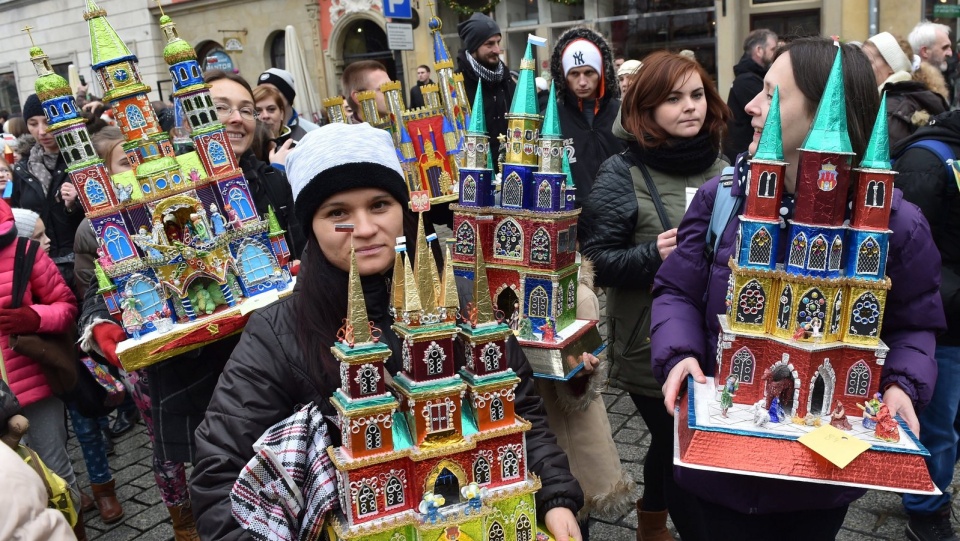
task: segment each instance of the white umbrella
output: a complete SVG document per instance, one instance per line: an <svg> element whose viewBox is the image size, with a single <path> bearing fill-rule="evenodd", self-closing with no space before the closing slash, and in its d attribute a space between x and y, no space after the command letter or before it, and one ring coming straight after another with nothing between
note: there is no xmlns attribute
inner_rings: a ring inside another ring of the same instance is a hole
<svg viewBox="0 0 960 541"><path fill-rule="evenodd" d="M319 122L322 106L318 95L315 89L313 72L309 67L306 61L302 45L293 26L288 24L285 29L285 44L286 68L292 75L296 89L295 109L308 120L315 122Z"/></svg>

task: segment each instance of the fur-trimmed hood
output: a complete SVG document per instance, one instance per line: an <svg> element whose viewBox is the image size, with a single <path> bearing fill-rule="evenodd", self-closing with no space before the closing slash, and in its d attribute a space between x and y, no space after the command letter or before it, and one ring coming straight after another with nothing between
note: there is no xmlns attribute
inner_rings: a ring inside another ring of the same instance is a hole
<svg viewBox="0 0 960 541"><path fill-rule="evenodd" d="M945 100L949 100L949 91L945 80L942 74L938 68L926 62L921 62L918 68L913 74L913 80L923 83L927 89L942 96Z"/></svg>
<svg viewBox="0 0 960 541"><path fill-rule="evenodd" d="M556 86L558 102L563 102L567 96L567 85L562 66L562 58L563 52L570 43L578 39L585 39L596 44L602 54L603 70L602 74L604 93L601 99L619 98L620 94L618 80L613 61L613 52L608 42L602 35L591 29L584 27L574 27L564 32L558 39L552 53L550 65L551 76Z"/></svg>

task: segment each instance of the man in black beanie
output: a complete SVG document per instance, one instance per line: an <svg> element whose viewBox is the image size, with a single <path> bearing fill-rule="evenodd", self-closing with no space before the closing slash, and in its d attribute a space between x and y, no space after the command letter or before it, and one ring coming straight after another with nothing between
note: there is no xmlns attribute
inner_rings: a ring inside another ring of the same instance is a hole
<svg viewBox="0 0 960 541"><path fill-rule="evenodd" d="M489 137L491 155L495 157L499 156L500 141L496 138L507 131L506 115L516 87L507 68L500 58L501 29L493 19L481 13L474 13L469 19L460 23L457 28L464 45L458 54L458 71L463 74L468 97L472 105L479 85L483 92L484 114Z"/></svg>

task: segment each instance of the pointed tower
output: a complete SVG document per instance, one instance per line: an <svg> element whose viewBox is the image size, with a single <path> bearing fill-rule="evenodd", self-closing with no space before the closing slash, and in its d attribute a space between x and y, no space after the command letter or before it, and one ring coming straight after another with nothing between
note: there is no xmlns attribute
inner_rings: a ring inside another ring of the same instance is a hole
<svg viewBox="0 0 960 541"><path fill-rule="evenodd" d="M536 201L530 201L534 194L532 174L538 166L537 145L541 120L536 99L535 72L535 63L532 53L532 45L528 43L521 65L520 74L509 112L507 114L506 154L503 166L503 176L501 188L501 205L506 208L534 209Z"/></svg>
<svg viewBox="0 0 960 541"><path fill-rule="evenodd" d="M838 48L831 71L810 131L801 146L796 183L796 202L794 221L802 224L836 226L843 224L847 199L851 162L854 153L847 130L846 109L842 64L842 50Z"/></svg>
<svg viewBox="0 0 960 541"><path fill-rule="evenodd" d="M562 156L562 171L565 176L564 204L563 211L570 211L576 209L576 188L574 183L570 166L568 153L566 153L564 148Z"/></svg>
<svg viewBox="0 0 960 541"><path fill-rule="evenodd" d="M489 149L489 139L485 122L485 116L481 113L471 116L464 140L464 149L461 155L461 166L459 170L460 187L459 192L459 204L468 207L486 207L494 205L494 197L493 174ZM483 92L476 92L473 109L477 111L483 111Z"/></svg>
<svg viewBox="0 0 960 541"><path fill-rule="evenodd" d="M886 94L884 94L874 127L862 161L859 168L854 169L857 173L857 194L853 203L853 215L851 221L851 227L858 229L886 230L889 224L895 171L890 169L889 141L887 116L879 113L885 112Z"/></svg>
<svg viewBox="0 0 960 541"><path fill-rule="evenodd" d="M326 112L326 116L328 123L349 123L344 106L344 96L335 96L323 100L322 105Z"/></svg>
<svg viewBox="0 0 960 541"><path fill-rule="evenodd" d="M440 107L444 110L444 116L451 122L451 142L447 144L448 151L451 147L458 147L465 134L466 118L470 110L466 95L464 91L462 74L454 75L454 65L441 35L442 23L433 11L433 6L431 2L431 16L428 23L432 38L434 51L434 66L437 79L437 87Z"/></svg>
<svg viewBox="0 0 960 541"><path fill-rule="evenodd" d="M555 86L552 82L546 108L538 146L539 162L539 171L533 173L533 180L529 186L528 192L525 198L529 204L525 206L539 212L555 212L563 210L566 187L566 176L563 171L564 144L557 107ZM532 260L531 263L546 263L542 261Z"/></svg>

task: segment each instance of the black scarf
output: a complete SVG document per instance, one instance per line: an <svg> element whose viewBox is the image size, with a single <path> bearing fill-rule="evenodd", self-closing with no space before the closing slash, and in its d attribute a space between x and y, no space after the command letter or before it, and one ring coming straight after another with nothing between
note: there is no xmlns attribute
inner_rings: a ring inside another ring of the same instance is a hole
<svg viewBox="0 0 960 541"><path fill-rule="evenodd" d="M713 164L719 157L719 146L716 141L712 141L709 133L705 132L691 138L669 138L662 144L656 147L644 147L634 140L629 143L629 150L637 156L641 162L652 168L665 173L675 175L691 175L703 172Z"/></svg>

